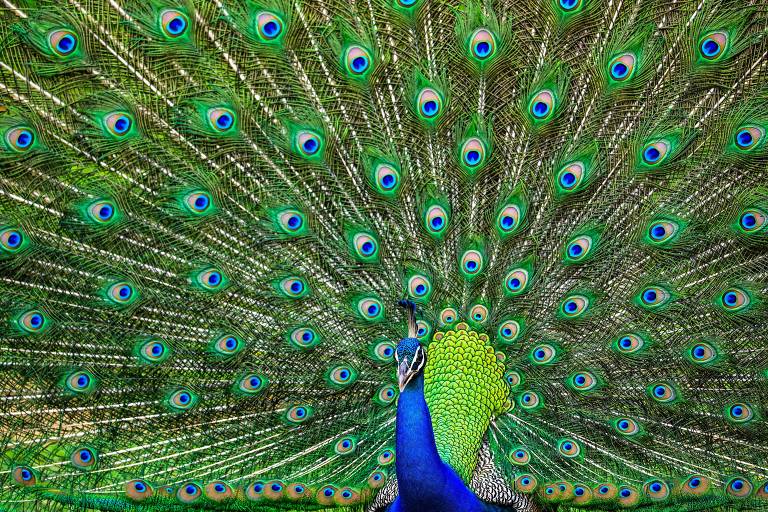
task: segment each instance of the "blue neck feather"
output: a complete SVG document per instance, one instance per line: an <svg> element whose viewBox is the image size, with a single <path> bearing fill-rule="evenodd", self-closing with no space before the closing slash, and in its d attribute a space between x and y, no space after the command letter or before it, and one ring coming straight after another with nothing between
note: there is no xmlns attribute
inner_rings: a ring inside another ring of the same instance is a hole
<svg viewBox="0 0 768 512"><path fill-rule="evenodd" d="M442 461L437 450L429 411L424 396L424 380L423 373L419 373L406 387L399 397L396 428L396 467L399 495L390 510L394 512L476 512L485 510L484 506L467 487L455 471Z"/></svg>

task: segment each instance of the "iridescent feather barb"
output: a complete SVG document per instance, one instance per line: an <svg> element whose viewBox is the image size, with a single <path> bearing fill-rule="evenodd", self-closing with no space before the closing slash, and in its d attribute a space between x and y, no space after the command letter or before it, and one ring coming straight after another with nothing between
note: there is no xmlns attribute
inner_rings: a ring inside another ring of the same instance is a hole
<svg viewBox="0 0 768 512"><path fill-rule="evenodd" d="M145 0L3 0L0 14L0 508L12 510L125 509L301 510L386 508L412 481L397 476L398 341L409 338L411 360L422 349L423 390L438 455L483 505L518 509L768 510L768 321L768 12L762 2L549 0L444 2L429 0ZM416 305L415 324L396 303L404 298Z"/></svg>

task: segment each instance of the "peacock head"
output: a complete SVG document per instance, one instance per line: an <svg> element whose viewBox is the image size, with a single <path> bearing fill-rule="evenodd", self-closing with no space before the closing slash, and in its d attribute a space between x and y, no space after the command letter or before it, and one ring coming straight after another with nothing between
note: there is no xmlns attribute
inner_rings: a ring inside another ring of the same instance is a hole
<svg viewBox="0 0 768 512"><path fill-rule="evenodd" d="M407 337L400 340L395 351L395 358L398 364L398 382L401 393L411 380L423 370L426 362L426 354L420 344L418 339L414 337Z"/></svg>

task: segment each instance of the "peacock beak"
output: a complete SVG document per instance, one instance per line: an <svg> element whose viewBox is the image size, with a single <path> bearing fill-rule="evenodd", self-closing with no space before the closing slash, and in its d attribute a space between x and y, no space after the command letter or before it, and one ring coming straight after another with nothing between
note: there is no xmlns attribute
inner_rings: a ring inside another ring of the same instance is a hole
<svg viewBox="0 0 768 512"><path fill-rule="evenodd" d="M406 357L399 365L398 368L398 383L400 392L404 392L403 391L411 379L418 373L418 369L412 368L409 362Z"/></svg>

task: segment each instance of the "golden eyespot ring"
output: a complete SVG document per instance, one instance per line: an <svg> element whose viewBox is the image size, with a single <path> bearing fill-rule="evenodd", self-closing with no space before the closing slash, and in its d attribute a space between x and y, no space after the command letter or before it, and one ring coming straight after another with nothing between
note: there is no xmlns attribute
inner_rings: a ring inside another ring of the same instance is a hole
<svg viewBox="0 0 768 512"><path fill-rule="evenodd" d="M367 299L361 299L358 303L358 311L365 319L372 320L379 318L383 314L383 309L380 302L377 299L369 298Z"/></svg>
<svg viewBox="0 0 768 512"><path fill-rule="evenodd" d="M638 434L640 431L640 427L638 423L633 419L626 417L622 417L614 421L614 425L617 431L621 434L627 436L632 436Z"/></svg>
<svg viewBox="0 0 768 512"><path fill-rule="evenodd" d="M529 112L536 120L544 120L551 116L555 106L554 94L548 90L543 90L534 96L529 103Z"/></svg>
<svg viewBox="0 0 768 512"><path fill-rule="evenodd" d="M662 140L647 143L643 148L642 153L642 159L645 164L649 166L655 166L660 164L664 161L668 154L670 147L669 142Z"/></svg>
<svg viewBox="0 0 768 512"><path fill-rule="evenodd" d="M476 250L467 250L464 254L461 260L461 267L464 272L469 275L478 275L482 269L484 263L482 254Z"/></svg>
<svg viewBox="0 0 768 512"><path fill-rule="evenodd" d="M487 320L488 314L488 308L481 304L477 304L471 308L470 313L470 319L476 323L483 323Z"/></svg>
<svg viewBox="0 0 768 512"><path fill-rule="evenodd" d="M582 235L573 240L567 245L565 253L566 259L573 262L582 260L590 253L592 246L592 239L590 236Z"/></svg>
<svg viewBox="0 0 768 512"><path fill-rule="evenodd" d="M520 334L521 328L519 322L514 320L510 320L503 323L499 326L498 332L499 338L505 342L509 343L516 340Z"/></svg>
<svg viewBox="0 0 768 512"><path fill-rule="evenodd" d="M169 9L162 12L160 16L161 27L164 33L170 38L177 38L183 35L187 30L189 23L187 16L180 11L173 9Z"/></svg>
<svg viewBox="0 0 768 512"><path fill-rule="evenodd" d="M516 295L523 293L527 287L529 276L529 272L525 269L519 268L513 270L506 276L505 283L506 290L509 294Z"/></svg>
<svg viewBox="0 0 768 512"><path fill-rule="evenodd" d="M18 127L7 130L5 137L7 144L17 152L23 152L32 148L36 138L35 133L31 128L25 127Z"/></svg>
<svg viewBox="0 0 768 512"><path fill-rule="evenodd" d="M609 65L609 72L612 79L618 82L623 82L629 80L633 75L636 63L636 59L634 55L630 53L626 53L613 58Z"/></svg>
<svg viewBox="0 0 768 512"><path fill-rule="evenodd" d="M480 28L475 31L470 38L470 46L472 55L478 60L483 61L493 57L496 50L496 43L494 35L491 32L484 28Z"/></svg>
<svg viewBox="0 0 768 512"><path fill-rule="evenodd" d="M420 93L418 97L418 108L420 115L427 119L432 119L438 116L442 109L442 98L437 92L437 91L431 88L425 88Z"/></svg>
<svg viewBox="0 0 768 512"><path fill-rule="evenodd" d="M431 290L431 285L429 281L426 276L416 274L410 277L408 281L408 292L412 297L417 298L422 298L428 295Z"/></svg>
<svg viewBox="0 0 768 512"><path fill-rule="evenodd" d="M497 223L500 229L504 232L510 232L517 228L520 222L521 216L521 209L516 205L508 205L502 209L497 219Z"/></svg>
<svg viewBox="0 0 768 512"><path fill-rule="evenodd" d="M448 218L447 213L444 208L438 205L433 205L428 210L425 216L425 220L428 231L434 234L439 234L445 229L448 223Z"/></svg>
<svg viewBox="0 0 768 512"><path fill-rule="evenodd" d="M264 11L258 14L256 20L257 29L260 36L265 42L273 41L281 36L284 29L282 20L279 17L272 13Z"/></svg>
<svg viewBox="0 0 768 512"><path fill-rule="evenodd" d="M351 46L346 51L345 61L348 71L354 75L363 75L370 69L371 63L371 57L367 50L359 46Z"/></svg>
<svg viewBox="0 0 768 512"><path fill-rule="evenodd" d="M566 165L557 173L557 182L565 191L571 191L579 186L584 176L585 170L584 163L576 161Z"/></svg>
<svg viewBox="0 0 768 512"><path fill-rule="evenodd" d="M458 320L458 314L455 308L449 307L442 310L440 314L440 321L441 325L450 325Z"/></svg>
<svg viewBox="0 0 768 512"><path fill-rule="evenodd" d="M575 441L571 439L562 439L558 445L558 449L563 456L570 458L574 458L579 456L581 452L581 448L579 444Z"/></svg>

